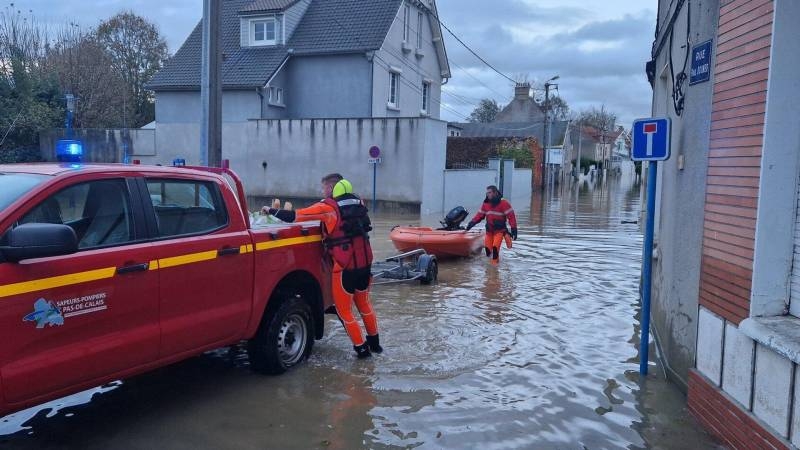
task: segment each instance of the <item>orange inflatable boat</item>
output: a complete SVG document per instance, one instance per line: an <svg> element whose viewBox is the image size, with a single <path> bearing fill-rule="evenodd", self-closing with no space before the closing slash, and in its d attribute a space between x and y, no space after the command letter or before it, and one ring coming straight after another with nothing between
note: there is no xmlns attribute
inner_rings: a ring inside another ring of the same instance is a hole
<svg viewBox="0 0 800 450"><path fill-rule="evenodd" d="M480 251L483 246L484 236L484 230L455 230L451 231L445 230L439 230L428 227L404 226L396 226L391 231L389 236L398 251L405 252L420 248L424 249L427 253L435 255L439 259L470 256Z"/></svg>

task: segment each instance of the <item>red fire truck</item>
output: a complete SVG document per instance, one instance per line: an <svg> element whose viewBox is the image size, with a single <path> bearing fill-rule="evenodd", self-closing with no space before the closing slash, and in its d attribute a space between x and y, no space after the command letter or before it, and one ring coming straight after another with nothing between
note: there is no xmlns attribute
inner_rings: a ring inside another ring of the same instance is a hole
<svg viewBox="0 0 800 450"><path fill-rule="evenodd" d="M32 165L0 165L0 395L0 416L78 391L160 367L215 348L247 341L252 368L263 373L281 373L306 359L315 340L323 337L323 313L331 304L319 224L281 224L252 228L242 183L232 171L221 169L120 165L36 164Z"/></svg>

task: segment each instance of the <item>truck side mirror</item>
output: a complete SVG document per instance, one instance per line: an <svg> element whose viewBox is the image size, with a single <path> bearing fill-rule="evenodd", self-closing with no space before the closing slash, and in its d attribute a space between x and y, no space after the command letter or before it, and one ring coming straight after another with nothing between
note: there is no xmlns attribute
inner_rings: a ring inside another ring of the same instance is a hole
<svg viewBox="0 0 800 450"><path fill-rule="evenodd" d="M10 262L17 262L28 259L64 255L76 252L78 248L77 238L73 229L67 225L43 223L32 223L21 225L8 231L3 239L3 246L0 246L1 259Z"/></svg>

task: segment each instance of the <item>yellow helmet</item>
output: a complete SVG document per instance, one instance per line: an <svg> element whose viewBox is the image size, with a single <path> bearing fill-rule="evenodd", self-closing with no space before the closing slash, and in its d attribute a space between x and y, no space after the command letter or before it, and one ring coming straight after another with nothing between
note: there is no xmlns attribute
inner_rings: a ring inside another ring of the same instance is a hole
<svg viewBox="0 0 800 450"><path fill-rule="evenodd" d="M353 189L352 185L347 179L342 179L335 184L332 191L332 196L335 198L347 194L353 194Z"/></svg>

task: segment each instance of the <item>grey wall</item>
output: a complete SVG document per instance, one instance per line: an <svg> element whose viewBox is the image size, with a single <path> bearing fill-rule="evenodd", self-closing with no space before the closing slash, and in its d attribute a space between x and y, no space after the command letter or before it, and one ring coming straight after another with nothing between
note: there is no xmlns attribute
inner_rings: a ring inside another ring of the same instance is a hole
<svg viewBox="0 0 800 450"><path fill-rule="evenodd" d="M378 168L378 199L387 202L419 204L422 214L442 212L442 174L445 164L446 123L425 118L404 118L399 119L275 120L253 120L245 122L223 124L223 158L230 159L231 167L241 175L249 196L273 197L319 198L319 180L325 174L336 171L343 173L352 182L359 193L366 198L372 197L372 167L368 162L368 149L374 145L380 146L382 162ZM166 124L158 122L156 132L157 156L141 159L144 164L169 164L176 157L186 158L188 164L198 164L199 124ZM267 161L266 169L261 165Z"/></svg>
<svg viewBox="0 0 800 450"><path fill-rule="evenodd" d="M443 203L444 192L443 177L443 172L446 165L446 122L429 119L419 120L424 135L422 140L423 144L420 150L422 154L420 171L422 175L422 182L419 186L421 189L422 201L421 214L430 214L436 212L447 211L447 205ZM395 172L394 176L401 179L398 175L404 172Z"/></svg>
<svg viewBox="0 0 800 450"><path fill-rule="evenodd" d="M410 15L411 29L406 47L408 51L403 51L403 16L402 9L397 15L381 48L374 59L373 90L373 117L411 117L420 115L422 100L422 86L423 80L431 81L431 98L429 112L430 117L438 119L440 115L441 89L441 71L435 47L432 41L431 21L427 14L423 16L422 30L418 29L417 18L418 9L412 5ZM399 91L399 111L387 109L389 89L389 67L395 67L402 70ZM422 32L422 47L417 49L417 35Z"/></svg>
<svg viewBox="0 0 800 450"><path fill-rule="evenodd" d="M288 116L294 118L347 118L370 117L370 95L371 65L364 54L347 55L313 56L292 57L284 68L291 83L288 89L286 102Z"/></svg>
<svg viewBox="0 0 800 450"><path fill-rule="evenodd" d="M155 135L155 129L75 129L72 133L71 139L78 139L83 143L84 153L83 161L90 162L115 163L122 162L126 151L130 159L138 159L144 156L152 156L156 154ZM56 160L55 149L57 140L66 138L66 129L52 129L40 133L40 148L43 159L51 161Z"/></svg>
<svg viewBox="0 0 800 450"><path fill-rule="evenodd" d="M262 103L261 116L255 116L264 119L284 119L288 118L288 103L292 100L289 96L286 66L283 67L270 81L269 86L271 86L283 88L284 102L284 106L269 103L269 92L265 89L263 92L263 98L259 98Z"/></svg>
<svg viewBox="0 0 800 450"><path fill-rule="evenodd" d="M199 91L158 91L156 95L155 105L157 122L162 123L199 123L201 117L200 96ZM224 90L222 98L222 121L227 122L236 122L260 117L260 99L255 89L238 91Z"/></svg>
<svg viewBox="0 0 800 450"><path fill-rule="evenodd" d="M690 86L686 83L684 87L686 93L685 110L679 118L672 107L670 69L662 70L668 63L670 50L667 42L657 62L656 81L653 98L653 116L668 116L672 118L672 159L659 164L660 206L656 211L656 237L657 249L653 269L652 325L670 370L671 377L685 388L689 368L694 366L695 356L701 252L703 236L703 227L713 76L711 81ZM715 38L719 5L718 0L706 0L692 4L691 43L696 44ZM684 38L687 22L685 5L675 25L675 38L672 49L673 60L682 62L686 51ZM662 2L662 9L659 14L659 24L668 21L666 8L670 2ZM684 158L684 169L679 169L678 163L680 155Z"/></svg>

